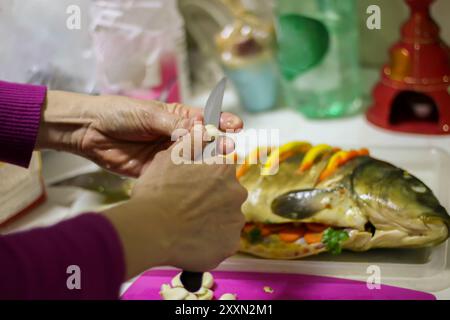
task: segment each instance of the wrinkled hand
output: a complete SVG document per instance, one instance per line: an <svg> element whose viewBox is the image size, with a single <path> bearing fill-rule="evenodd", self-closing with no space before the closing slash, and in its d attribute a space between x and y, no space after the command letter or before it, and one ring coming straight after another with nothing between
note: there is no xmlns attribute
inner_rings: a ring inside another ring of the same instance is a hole
<svg viewBox="0 0 450 320"><path fill-rule="evenodd" d="M234 165L181 164L176 166L171 160L173 147L157 154L150 165L141 176L134 187L130 201L105 213L117 230L125 249L128 277L131 277L151 267L165 265L174 266L185 270L202 272L215 268L218 264L238 250L240 234L245 222L240 208L247 196L247 191L236 179Z"/></svg>
<svg viewBox="0 0 450 320"><path fill-rule="evenodd" d="M154 101L145 101L117 96L90 96L64 92L48 91L47 101L43 114L36 148L49 148L71 152L88 158L106 169L122 175L138 177L151 162L155 154L160 151L172 146L171 135L175 129L183 128L189 131L196 121L203 121L202 109L190 107L179 104L166 104ZM222 113L220 124L220 130L240 130L243 125L239 118L229 113Z"/></svg>

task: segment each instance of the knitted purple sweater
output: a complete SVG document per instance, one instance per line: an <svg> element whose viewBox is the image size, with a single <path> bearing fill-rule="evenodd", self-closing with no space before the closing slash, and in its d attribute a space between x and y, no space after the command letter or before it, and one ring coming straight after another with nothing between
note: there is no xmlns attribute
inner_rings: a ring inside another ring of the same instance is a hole
<svg viewBox="0 0 450 320"><path fill-rule="evenodd" d="M0 299L118 299L120 286L125 276L125 265L121 243L115 230L108 220L99 214L87 213L51 227L22 232L0 237ZM27 167L35 144L39 126L41 110L46 96L46 87L17 84L0 81L0 161Z"/></svg>

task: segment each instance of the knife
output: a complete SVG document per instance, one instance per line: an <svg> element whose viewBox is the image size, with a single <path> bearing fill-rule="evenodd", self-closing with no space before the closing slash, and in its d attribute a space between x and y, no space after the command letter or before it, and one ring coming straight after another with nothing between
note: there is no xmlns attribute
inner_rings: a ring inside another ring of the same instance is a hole
<svg viewBox="0 0 450 320"><path fill-rule="evenodd" d="M223 101L224 94L227 80L225 76L222 80L220 80L210 94L204 109L204 125L213 125L218 129L220 124L220 119ZM185 289L191 292L196 292L201 288L202 282L203 273L199 272L194 272L183 270L181 274L180 279ZM212 142L216 144L216 141Z"/></svg>
<svg viewBox="0 0 450 320"><path fill-rule="evenodd" d="M218 128L219 128L221 112L222 112L222 107L225 89L226 88L227 78L225 77L221 79L212 91L208 99L204 109L204 125L213 125Z"/></svg>

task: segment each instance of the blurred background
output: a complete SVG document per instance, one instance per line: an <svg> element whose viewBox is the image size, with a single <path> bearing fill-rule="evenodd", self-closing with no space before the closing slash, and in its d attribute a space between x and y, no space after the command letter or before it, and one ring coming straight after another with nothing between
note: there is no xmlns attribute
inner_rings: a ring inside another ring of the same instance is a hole
<svg viewBox="0 0 450 320"><path fill-rule="evenodd" d="M309 0L298 2L283 0L113 0L37 0L27 3L15 0L0 0L0 34L2 41L0 49L0 78L13 81L46 84L52 88L91 93L108 93L121 94L147 99L165 98L170 101L179 100L189 102L225 73L231 78L243 109L247 111L262 111L285 105L296 108L310 118L325 118L351 115L362 111L371 103L367 88L373 85L382 66L388 62L390 47L400 39L400 28L409 17L409 9L404 0L350 0L346 1L322 0ZM438 0L431 7L432 16L440 27L442 41L450 43L450 1ZM376 4L380 9L380 29L367 28L368 7ZM72 14L79 14L79 25L67 26L76 21ZM368 82L360 89L361 73ZM254 91L267 92L262 97L255 97ZM252 83L251 88L242 89L242 83ZM366 101L357 100L365 95ZM349 91L349 84L356 88ZM279 93L278 83L283 86ZM279 80L278 70L283 74Z"/></svg>
<svg viewBox="0 0 450 320"><path fill-rule="evenodd" d="M12 0L0 0L0 32L2 43L0 50L0 78L18 81L25 81L24 70L41 67L46 64L54 64L63 70L68 69L74 81L78 78L87 81L86 90L92 90L89 75L94 65L91 45L90 26L92 21L91 8L95 0L35 0L31 2ZM357 0L358 29L360 33L359 55L362 66L380 68L387 60L389 47L400 37L400 27L408 17L408 8L403 0ZM227 24L231 23L231 14L221 0L178 0L179 9L184 19L183 23L187 26L188 54L191 61L207 65L209 62L197 57L200 50L207 50L208 42L212 36ZM437 0L431 8L432 15L441 28L441 37L446 43L450 43L450 1ZM243 0L242 3L249 9L266 18L271 19L276 0ZM381 7L381 30L369 30L366 25L367 14L365 9L374 4ZM74 4L81 8L81 30L69 30L65 27L68 16L66 12L67 7ZM189 72L199 75L196 80L208 81L200 77L197 67ZM174 21L163 21L167 28ZM169 3L174 1L160 1L160 3ZM38 58L39 62L32 61ZM214 70L214 66L209 67Z"/></svg>

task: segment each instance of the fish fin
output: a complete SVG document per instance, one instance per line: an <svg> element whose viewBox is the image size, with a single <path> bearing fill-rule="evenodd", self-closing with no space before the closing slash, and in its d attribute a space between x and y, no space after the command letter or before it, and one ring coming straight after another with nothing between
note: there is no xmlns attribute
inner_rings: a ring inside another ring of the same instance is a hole
<svg viewBox="0 0 450 320"><path fill-rule="evenodd" d="M317 213L325 209L331 208L336 201L339 194L336 189L302 189L288 192L279 196L272 201L271 206L272 211L275 215L294 220L300 220L309 218L313 216Z"/></svg>

